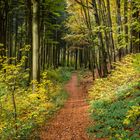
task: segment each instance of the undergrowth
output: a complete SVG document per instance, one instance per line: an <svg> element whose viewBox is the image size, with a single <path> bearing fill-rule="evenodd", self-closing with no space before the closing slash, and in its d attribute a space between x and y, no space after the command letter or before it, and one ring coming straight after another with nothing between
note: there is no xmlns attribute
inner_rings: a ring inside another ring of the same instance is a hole
<svg viewBox="0 0 140 140"><path fill-rule="evenodd" d="M48 71L42 73L41 78L41 82L39 83L34 83L36 86L34 93L32 90L32 84L28 87L27 88L28 74L27 70L23 71L23 67L24 59L22 62L22 59L20 63L16 65L12 64L8 64L7 62L4 63L0 72L0 78L1 76L0 83L0 139L3 140L28 140L30 136L32 140L33 139L37 136L31 134L52 116L64 103L68 96L66 92L64 91L63 86L67 80L71 77L71 71L73 70L66 68L61 68L54 70L46 70Z"/></svg>
<svg viewBox="0 0 140 140"><path fill-rule="evenodd" d="M113 140L139 140L140 138L140 86L139 69L140 67L139 62L140 54L135 54L137 55L130 55L125 57L121 62L117 62L115 65L115 70L106 78L101 79L97 79L94 84L89 91L90 107L90 109L91 119L94 120L95 124L89 127L87 131L88 131L89 135L94 138L107 138Z"/></svg>

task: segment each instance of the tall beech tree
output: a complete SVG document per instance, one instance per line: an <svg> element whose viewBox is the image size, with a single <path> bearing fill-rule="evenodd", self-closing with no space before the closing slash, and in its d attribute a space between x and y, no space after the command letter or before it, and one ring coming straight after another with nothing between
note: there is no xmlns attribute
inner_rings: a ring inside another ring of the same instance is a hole
<svg viewBox="0 0 140 140"><path fill-rule="evenodd" d="M39 65L40 67L39 62L39 46L40 48L39 43L39 1L37 0L32 0L33 7L33 11L32 26L32 32L33 40L32 38L33 43L32 41L33 49L32 48L33 52L33 59L32 63L33 61L32 65L33 67L32 66L33 76L33 80L35 80L39 81L39 71L40 73L39 68L40 70Z"/></svg>

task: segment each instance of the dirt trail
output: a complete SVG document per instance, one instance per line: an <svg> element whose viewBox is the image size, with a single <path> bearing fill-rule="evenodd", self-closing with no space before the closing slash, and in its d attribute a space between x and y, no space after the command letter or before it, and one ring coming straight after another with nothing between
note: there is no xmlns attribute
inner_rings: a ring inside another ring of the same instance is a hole
<svg viewBox="0 0 140 140"><path fill-rule="evenodd" d="M62 108L56 116L50 123L48 127L44 129L41 133L41 140L88 140L88 137L85 130L87 127L90 121L88 117L88 112L87 114L88 106L86 102L85 103L86 96L81 87L78 87L78 83L77 76L76 74L73 74L71 79L65 87L69 94L69 98L64 107L65 108Z"/></svg>

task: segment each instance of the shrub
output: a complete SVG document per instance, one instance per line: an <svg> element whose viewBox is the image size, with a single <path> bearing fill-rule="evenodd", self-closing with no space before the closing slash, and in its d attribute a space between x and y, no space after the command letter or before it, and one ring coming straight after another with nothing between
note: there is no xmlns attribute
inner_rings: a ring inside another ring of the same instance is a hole
<svg viewBox="0 0 140 140"><path fill-rule="evenodd" d="M95 124L88 128L88 133L92 135L94 134L98 138L106 138L114 140L118 139L119 140L137 140L140 138L139 135L139 127L138 127L140 119L139 107L140 101L140 95L139 84L140 86L139 77L139 73L140 72L135 69L136 60L139 56L138 54L136 55L130 55L124 58L122 62L118 62L115 64L116 68L107 78L101 79L97 79L94 84L91 88L89 92L90 104L90 109L91 117L95 122Z"/></svg>
<svg viewBox="0 0 140 140"><path fill-rule="evenodd" d="M8 64L6 60L0 72L0 78L1 76L0 83L0 139L2 140L15 139L22 139L26 140L32 132L50 118L54 113L57 110L63 105L65 100L66 100L67 96L66 92L63 91L62 87L62 83L63 83L70 78L70 71L67 70L65 71L61 69L56 70L52 70L45 72L42 73L41 78L41 82L39 83L35 82L37 81L32 81L35 85L36 89L35 87L34 93L32 90L32 86L27 87L27 85L22 83L26 82L26 77L28 80L27 72L23 71L23 67L22 63L24 62L23 58L20 63L16 65L12 64ZM30 139L34 139L33 137Z"/></svg>

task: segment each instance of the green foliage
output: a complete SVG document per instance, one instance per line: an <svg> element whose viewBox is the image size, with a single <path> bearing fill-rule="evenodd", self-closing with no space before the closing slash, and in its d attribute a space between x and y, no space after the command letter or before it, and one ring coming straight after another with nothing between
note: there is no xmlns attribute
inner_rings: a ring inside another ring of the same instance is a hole
<svg viewBox="0 0 140 140"><path fill-rule="evenodd" d="M139 119L140 115L140 107L138 106L132 106L131 108L127 113L126 119L125 119L123 123L127 125L129 125L130 123L134 123L138 120L136 119Z"/></svg>
<svg viewBox="0 0 140 140"><path fill-rule="evenodd" d="M70 79L71 73L73 70L73 68L63 67L65 68L59 67L58 69L54 70L53 69L47 70L48 78L49 79L55 81L53 82L58 82L62 83L65 82Z"/></svg>
<svg viewBox="0 0 140 140"><path fill-rule="evenodd" d="M90 105L90 109L91 117L96 123L92 126L88 128L88 133L91 135L95 134L97 138L108 138L112 140L138 140L139 138L139 134L140 110L139 106L140 102L139 77L139 71L136 70L134 66L136 66L137 59L139 58L139 54L135 55L125 57L122 62L119 62L115 64L116 68L111 74L108 78L96 80L94 85L92 86L90 92L89 90L90 95L89 96L91 100Z"/></svg>

